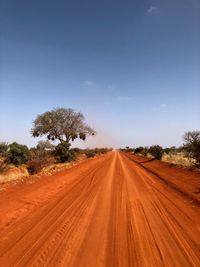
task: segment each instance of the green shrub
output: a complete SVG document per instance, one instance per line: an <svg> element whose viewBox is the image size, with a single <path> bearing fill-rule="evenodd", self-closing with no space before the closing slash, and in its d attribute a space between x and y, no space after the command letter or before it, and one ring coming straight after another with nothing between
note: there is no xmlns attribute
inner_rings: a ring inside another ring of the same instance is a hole
<svg viewBox="0 0 200 267"><path fill-rule="evenodd" d="M138 147L136 148L135 148L134 152L137 154L142 152L143 151L143 147Z"/></svg>
<svg viewBox="0 0 200 267"><path fill-rule="evenodd" d="M90 158L95 157L96 154L94 150L89 150L85 151L85 154L87 158Z"/></svg>
<svg viewBox="0 0 200 267"><path fill-rule="evenodd" d="M170 146L172 147L167 147L163 149L163 153L169 154L173 154L174 153L179 152L177 148L174 146Z"/></svg>
<svg viewBox="0 0 200 267"><path fill-rule="evenodd" d="M79 148L76 147L71 149L72 150L76 153L80 154L83 153L83 150Z"/></svg>
<svg viewBox="0 0 200 267"><path fill-rule="evenodd" d="M158 145L155 145L150 147L148 152L154 157L159 160L161 159L164 152L163 148L162 147Z"/></svg>
<svg viewBox="0 0 200 267"><path fill-rule="evenodd" d="M29 157L29 150L27 146L26 145L22 145L15 142L9 145L9 146L7 159L8 163L11 163L15 165L19 165L23 164L27 162Z"/></svg>
<svg viewBox="0 0 200 267"><path fill-rule="evenodd" d="M3 142L0 142L0 156L4 157L7 156L8 148L9 147L7 143Z"/></svg>
<svg viewBox="0 0 200 267"><path fill-rule="evenodd" d="M148 147L143 147L141 146L134 149L134 151L135 154L143 154L141 155L146 156L148 152Z"/></svg>
<svg viewBox="0 0 200 267"><path fill-rule="evenodd" d="M134 152L134 148L130 148L129 146L124 147L126 148L120 149L124 152L126 152L130 153Z"/></svg>
<svg viewBox="0 0 200 267"><path fill-rule="evenodd" d="M63 142L59 144L55 147L55 155L61 163L62 162L69 162L75 160L76 156L75 158L75 152L71 149L70 148L70 144L66 142Z"/></svg>

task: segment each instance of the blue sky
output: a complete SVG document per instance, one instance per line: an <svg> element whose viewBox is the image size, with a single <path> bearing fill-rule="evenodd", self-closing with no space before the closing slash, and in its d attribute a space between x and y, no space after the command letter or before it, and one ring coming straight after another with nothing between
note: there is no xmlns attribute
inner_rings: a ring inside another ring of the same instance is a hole
<svg viewBox="0 0 200 267"><path fill-rule="evenodd" d="M181 145L183 133L188 130L200 130L200 2L196 0L172 0L164 1L136 0L104 0L100 1L88 0L83 1L75 0L36 0L32 1L18 0L0 0L0 121L1 125L0 140L11 142L15 140L30 146L36 144L38 140L31 137L30 130L33 121L36 115L56 107L70 107L82 112L90 125L97 129L98 135L89 139L86 143L77 143L84 146L111 146L118 147L128 145L133 146L159 144L164 146Z"/></svg>

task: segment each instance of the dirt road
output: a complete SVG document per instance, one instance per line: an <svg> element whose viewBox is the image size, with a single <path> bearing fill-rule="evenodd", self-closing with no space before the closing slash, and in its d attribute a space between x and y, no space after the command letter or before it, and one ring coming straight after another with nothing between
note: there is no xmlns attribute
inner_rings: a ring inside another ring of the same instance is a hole
<svg viewBox="0 0 200 267"><path fill-rule="evenodd" d="M140 166L125 155L118 152L112 152L104 156L87 162L66 171L38 181L32 184L26 184L12 187L0 194L0 233L1 237L0 244L0 266L4 267L41 266L54 267L58 266L73 267L154 267L160 266L173 267L200 266L200 208L181 195L177 191Z"/></svg>

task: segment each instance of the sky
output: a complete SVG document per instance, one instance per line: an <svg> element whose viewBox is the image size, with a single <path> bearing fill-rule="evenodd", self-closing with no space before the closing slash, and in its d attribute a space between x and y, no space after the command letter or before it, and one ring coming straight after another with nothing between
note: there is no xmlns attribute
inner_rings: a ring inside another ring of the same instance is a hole
<svg viewBox="0 0 200 267"><path fill-rule="evenodd" d="M30 136L30 131L33 121L37 115L57 107L72 108L83 113L87 123L97 130L97 137L90 137L85 143L81 142L74 143L83 147L103 146L124 147L149 146L155 144L166 146L178 146L182 144L182 137L185 131L200 129L200 0L169 0L165 1L141 0L103 0L99 1L89 0L0 0L0 141L11 142L15 141L31 146L35 145L39 140Z"/></svg>

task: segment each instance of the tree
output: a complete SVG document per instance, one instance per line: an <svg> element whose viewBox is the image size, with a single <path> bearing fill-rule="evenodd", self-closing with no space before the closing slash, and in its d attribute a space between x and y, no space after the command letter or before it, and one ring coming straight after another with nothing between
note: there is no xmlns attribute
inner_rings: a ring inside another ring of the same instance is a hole
<svg viewBox="0 0 200 267"><path fill-rule="evenodd" d="M27 162L29 157L29 150L27 146L19 144L15 142L9 145L8 155L7 159L9 163L11 163L15 165L19 165L23 164Z"/></svg>
<svg viewBox="0 0 200 267"><path fill-rule="evenodd" d="M200 131L189 131L185 133L183 137L184 141L183 147L185 148L189 155L195 159L196 159L197 165L200 165Z"/></svg>
<svg viewBox="0 0 200 267"><path fill-rule="evenodd" d="M45 141L39 141L36 147L37 150L49 151L53 151L55 147L53 144L52 144L47 140Z"/></svg>
<svg viewBox="0 0 200 267"><path fill-rule="evenodd" d="M69 147L70 149L70 144L65 142L63 142L59 144L55 147L55 155L61 163L62 162L69 162L74 160L75 158L75 153L73 149L70 150Z"/></svg>
<svg viewBox="0 0 200 267"><path fill-rule="evenodd" d="M158 145L153 145L155 146L151 146L149 149L149 153L154 157L159 160L161 159L164 152L163 148L162 147Z"/></svg>
<svg viewBox="0 0 200 267"><path fill-rule="evenodd" d="M33 127L31 131L33 137L37 137L45 135L48 139L53 141L56 140L60 141L61 143L66 142L67 144L74 140L78 138L85 140L88 135L95 135L95 130L93 129L84 122L85 119L82 113L74 111L73 109L57 108L50 111L48 111L42 114L37 116L33 123Z"/></svg>

